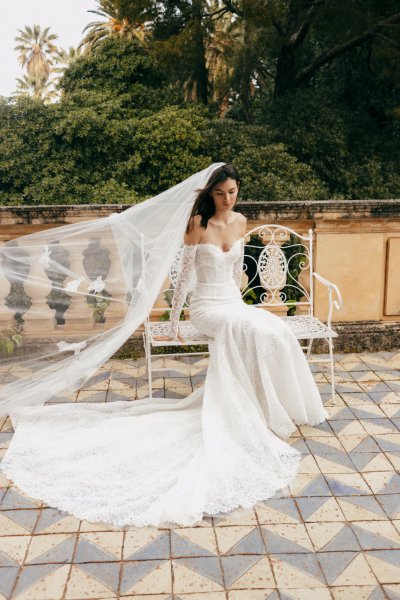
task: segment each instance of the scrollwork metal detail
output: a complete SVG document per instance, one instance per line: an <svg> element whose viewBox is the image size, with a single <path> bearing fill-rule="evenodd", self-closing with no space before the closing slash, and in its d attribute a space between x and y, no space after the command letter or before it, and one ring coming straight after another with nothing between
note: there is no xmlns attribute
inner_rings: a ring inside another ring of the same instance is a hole
<svg viewBox="0 0 400 600"><path fill-rule="evenodd" d="M287 227L279 225L265 225L254 228L246 235L251 237L249 242L245 244L245 270L248 275L248 282L242 293L244 300L252 304L270 306L288 306L288 310L295 309L295 305L304 305L310 308L311 300L310 292L298 280L299 274L311 268L310 248L311 240L310 236L303 236Z"/></svg>
<svg viewBox="0 0 400 600"><path fill-rule="evenodd" d="M280 288L285 284L287 271L287 262L284 254L278 245L269 245L261 252L258 264L260 279L263 286L270 288Z"/></svg>

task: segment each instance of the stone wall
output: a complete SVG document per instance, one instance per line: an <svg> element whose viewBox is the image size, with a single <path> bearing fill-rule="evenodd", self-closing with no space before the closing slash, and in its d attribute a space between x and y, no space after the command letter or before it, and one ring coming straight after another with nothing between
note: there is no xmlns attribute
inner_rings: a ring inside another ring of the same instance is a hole
<svg viewBox="0 0 400 600"><path fill-rule="evenodd" d="M340 336L335 341L335 351L354 351L388 349L400 346L400 200L337 200L331 201L290 201L246 202L238 203L237 210L245 214L248 220L248 230L265 223L281 224L305 235L310 228L314 233L314 270L337 285L343 297L343 309L333 313L333 323ZM122 205L92 205L69 205L0 207L0 243L43 229L105 217L114 212L120 212L130 207ZM315 281L314 294L314 314L322 320L326 320L328 304L326 287ZM325 350L324 345L318 344L319 350ZM0 302L5 302L2 296Z"/></svg>

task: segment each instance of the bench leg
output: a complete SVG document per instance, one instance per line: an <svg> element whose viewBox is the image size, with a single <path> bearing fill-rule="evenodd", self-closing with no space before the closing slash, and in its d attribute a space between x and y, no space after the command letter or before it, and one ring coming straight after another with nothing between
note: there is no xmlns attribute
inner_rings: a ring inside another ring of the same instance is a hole
<svg viewBox="0 0 400 600"><path fill-rule="evenodd" d="M152 374L151 355L151 351L150 338L148 334L144 334L144 344L146 360L146 377L148 380L149 398L152 398Z"/></svg>
<svg viewBox="0 0 400 600"><path fill-rule="evenodd" d="M331 400L328 404L333 406L337 404L336 400L335 389L334 368L333 351L333 342L331 336L328 340L329 349L330 363L331 385L331 390L332 396Z"/></svg>
<svg viewBox="0 0 400 600"><path fill-rule="evenodd" d="M146 332L144 332L142 333L144 352L145 350L145 373L144 375L145 379L148 379L148 354L147 341L147 337Z"/></svg>

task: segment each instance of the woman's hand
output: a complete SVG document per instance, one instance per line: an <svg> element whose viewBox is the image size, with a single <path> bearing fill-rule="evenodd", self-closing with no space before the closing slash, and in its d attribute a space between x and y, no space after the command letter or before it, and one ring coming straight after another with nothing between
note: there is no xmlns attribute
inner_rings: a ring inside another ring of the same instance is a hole
<svg viewBox="0 0 400 600"><path fill-rule="evenodd" d="M177 338L183 343L185 343L185 341L184 339L180 334L178 331L176 338L174 338L170 336L155 336L152 338L156 341L172 341Z"/></svg>

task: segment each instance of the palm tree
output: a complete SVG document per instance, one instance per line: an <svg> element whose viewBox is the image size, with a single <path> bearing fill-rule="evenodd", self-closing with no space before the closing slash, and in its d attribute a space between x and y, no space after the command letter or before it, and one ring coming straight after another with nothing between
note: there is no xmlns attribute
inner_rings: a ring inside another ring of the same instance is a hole
<svg viewBox="0 0 400 600"><path fill-rule="evenodd" d="M57 62L64 64L66 68L82 56L82 52L80 48L72 47L72 46L67 50L60 48L57 53Z"/></svg>
<svg viewBox="0 0 400 600"><path fill-rule="evenodd" d="M98 15L106 20L91 22L84 28L83 32L88 31L78 48L84 47L86 53L90 53L103 39L113 36L121 38L139 41L143 46L146 42L148 33L145 29L144 23L134 21L127 17L122 17L119 10L114 4L113 0L98 0L100 10L91 10L87 11Z"/></svg>
<svg viewBox="0 0 400 600"><path fill-rule="evenodd" d="M232 99L239 101L246 120L249 124L252 118L250 105L251 99L255 95L257 82L254 75L258 61L257 49L259 45L254 28L254 17L251 10L243 3L243 10L238 14L227 9L227 0L210 0L208 5L212 18L212 25L206 49L207 66L212 92L212 99L218 104L220 117L224 115L228 110Z"/></svg>
<svg viewBox="0 0 400 600"><path fill-rule="evenodd" d="M79 47L77 48L72 46L67 50L62 48L58 49L57 54L55 59L57 64L63 66L57 66L53 67L52 72L60 75L55 80L59 80L66 70L79 58L84 54Z"/></svg>
<svg viewBox="0 0 400 600"><path fill-rule="evenodd" d="M53 82L44 82L44 84L38 85L37 79L33 79L28 75L25 74L22 78L17 78L18 85L16 91L11 95L17 97L28 96L41 101L46 104L58 98L59 96L58 92L53 87Z"/></svg>
<svg viewBox="0 0 400 600"><path fill-rule="evenodd" d="M59 37L55 34L49 34L49 26L42 31L39 25L34 25L33 27L25 26L24 30L19 29L20 36L15 37L15 41L20 42L15 48L19 53L19 61L22 67L26 66L29 83L23 79L25 85L32 86L35 91L39 90L46 85L57 53L57 48L52 42Z"/></svg>
<svg viewBox="0 0 400 600"><path fill-rule="evenodd" d="M58 50L55 59L57 65L52 68L52 73L56 75L52 80L53 85L57 90L57 86L60 82L66 70L79 58L84 54L79 47L77 48L72 46L67 50L60 48ZM58 88L58 96L61 98L64 92L62 88Z"/></svg>
<svg viewBox="0 0 400 600"><path fill-rule="evenodd" d="M236 59L237 50L241 43L242 30L240 21L236 19L228 12L223 12L223 4L218 0L211 0L209 3L209 12L218 15L212 21L212 25L210 33L208 37L206 48L206 63L211 89L211 97L212 101L216 102L219 108L219 116L223 117L230 107L230 101L233 88L233 80L235 75Z"/></svg>

